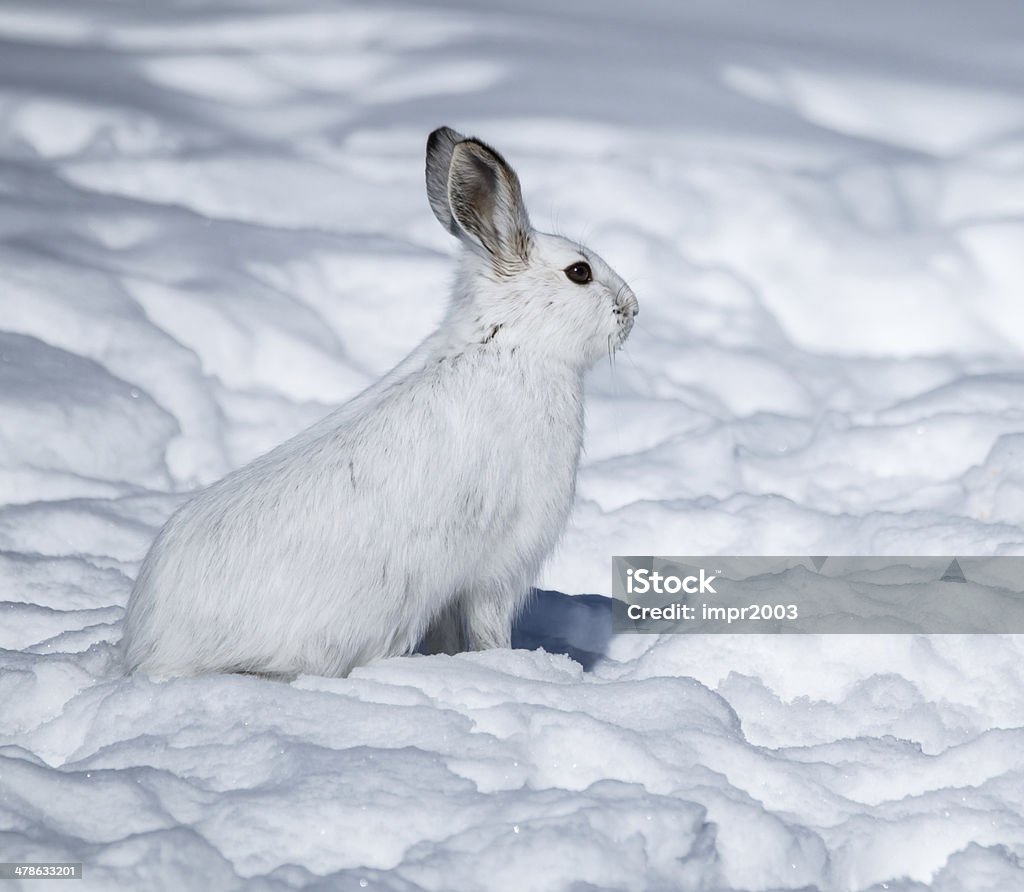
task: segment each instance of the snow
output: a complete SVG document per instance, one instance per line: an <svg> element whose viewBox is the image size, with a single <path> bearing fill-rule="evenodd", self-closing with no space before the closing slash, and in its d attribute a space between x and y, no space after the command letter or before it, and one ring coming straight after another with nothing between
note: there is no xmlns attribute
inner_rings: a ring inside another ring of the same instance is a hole
<svg viewBox="0 0 1024 892"><path fill-rule="evenodd" d="M1024 886L1024 635L610 636L607 602L612 554L1024 554L1024 251L1024 19L1017 4L887 3L590 2L259 2L39 5L11 0L0 9L0 819L0 859L85 862L84 889L783 889L1001 892ZM535 224L581 238L607 258L636 290L642 310L626 350L589 378L588 437L575 514L511 651L384 660L341 679L301 678L290 685L242 676L157 681L120 674L114 645L134 573L157 528L190 493L305 427L391 367L440 320L455 246L430 215L421 180L425 135L442 122L488 139L518 167Z"/></svg>

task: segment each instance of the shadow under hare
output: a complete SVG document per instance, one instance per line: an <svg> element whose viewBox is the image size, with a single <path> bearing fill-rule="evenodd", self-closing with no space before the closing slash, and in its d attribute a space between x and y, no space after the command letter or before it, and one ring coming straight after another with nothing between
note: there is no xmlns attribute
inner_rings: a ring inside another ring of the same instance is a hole
<svg viewBox="0 0 1024 892"><path fill-rule="evenodd" d="M428 137L426 162L426 191L436 219L464 245L443 325L385 377L309 429L200 492L165 523L142 565L126 610L122 646L126 668L158 675L243 672L289 677L302 673L339 676L373 659L412 652L423 640L432 653L510 646L512 624L543 562L564 528L572 505L583 432L583 374L594 361L621 346L631 329L638 304L628 285L595 253L571 241L532 229L516 174L499 153L480 141L441 127Z"/></svg>

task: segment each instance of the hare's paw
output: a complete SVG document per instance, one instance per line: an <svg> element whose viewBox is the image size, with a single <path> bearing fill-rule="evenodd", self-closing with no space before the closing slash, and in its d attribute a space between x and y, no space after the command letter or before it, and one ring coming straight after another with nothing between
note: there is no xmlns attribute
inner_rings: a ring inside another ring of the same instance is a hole
<svg viewBox="0 0 1024 892"><path fill-rule="evenodd" d="M468 644L470 649L477 650L496 648L511 648L512 625L525 599L528 587L494 585L480 586L465 597L464 604Z"/></svg>

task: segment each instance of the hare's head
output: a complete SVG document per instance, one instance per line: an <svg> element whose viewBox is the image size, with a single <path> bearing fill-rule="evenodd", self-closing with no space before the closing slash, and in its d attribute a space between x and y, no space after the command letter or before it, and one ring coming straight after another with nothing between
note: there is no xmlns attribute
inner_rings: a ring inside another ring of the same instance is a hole
<svg viewBox="0 0 1024 892"><path fill-rule="evenodd" d="M629 286L592 250L562 237L533 230L523 203L518 177L499 153L477 139L464 137L447 127L432 132L427 143L426 178L428 196L433 212L445 228L460 239L466 248L449 324L452 336L465 343L492 341L552 356L582 367L618 348L629 334L639 306Z"/></svg>

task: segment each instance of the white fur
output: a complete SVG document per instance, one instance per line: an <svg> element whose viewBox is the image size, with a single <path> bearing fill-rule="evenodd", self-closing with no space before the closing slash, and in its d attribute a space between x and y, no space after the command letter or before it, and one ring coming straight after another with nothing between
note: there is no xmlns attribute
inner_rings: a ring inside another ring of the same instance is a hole
<svg viewBox="0 0 1024 892"><path fill-rule="evenodd" d="M510 646L511 625L542 563L560 535L571 508L583 431L582 376L588 366L624 341L636 311L636 299L622 280L592 252L559 237L531 230L514 173L493 149L442 127L428 142L428 192L437 217L465 246L448 314L441 328L379 382L311 428L201 492L167 521L143 562L125 616L123 645L126 667L164 675L236 670L288 676L303 673L339 676L372 659L411 652L425 636L434 651ZM593 283L577 285L562 270L584 258L593 267Z"/></svg>

